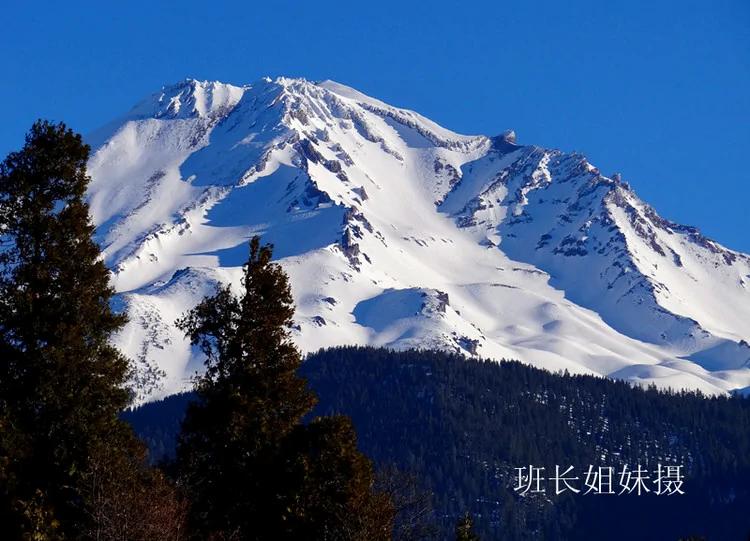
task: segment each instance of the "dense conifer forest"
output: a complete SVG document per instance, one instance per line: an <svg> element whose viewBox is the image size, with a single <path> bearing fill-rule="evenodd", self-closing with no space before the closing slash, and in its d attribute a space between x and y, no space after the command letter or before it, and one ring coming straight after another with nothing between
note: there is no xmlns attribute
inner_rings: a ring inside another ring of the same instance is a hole
<svg viewBox="0 0 750 541"><path fill-rule="evenodd" d="M431 492L438 538L452 538L456 523L469 511L481 539L679 539L693 535L718 540L747 539L750 525L750 399L702 396L691 392L668 393L595 377L554 374L518 363L468 359L447 353L416 351L397 352L381 349L348 347L322 351L309 356L300 369L320 399L315 415L343 413L353 418L361 449L380 467L393 466L414 474L421 489ZM587 465L643 467L654 471L659 463L684 465L684 495L588 495L567 493L519 496L514 490L516 468L533 464L551 469L573 465L581 479ZM159 459L172 452L180 416L191 395L180 395L131 411L126 416Z"/></svg>

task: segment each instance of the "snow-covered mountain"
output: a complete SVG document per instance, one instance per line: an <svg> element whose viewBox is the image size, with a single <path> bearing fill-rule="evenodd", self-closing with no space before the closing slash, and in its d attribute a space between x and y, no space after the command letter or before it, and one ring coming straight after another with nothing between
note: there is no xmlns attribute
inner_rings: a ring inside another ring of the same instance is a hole
<svg viewBox="0 0 750 541"><path fill-rule="evenodd" d="M153 397L182 389L201 363L173 322L220 282L238 283L250 235L261 234L290 276L297 305L295 336L303 352L337 344L370 344L397 348L434 347L494 358L515 358L552 370L563 369L717 393L750 387L750 257L730 250L702 236L697 229L663 220L616 175L605 177L581 155L517 143L513 131L496 137L458 135L411 111L393 107L337 83L280 78L263 80L243 87L191 80L166 87L88 138L95 151L89 164L92 181L89 197L98 237L131 320L117 342L129 356L166 373Z"/></svg>

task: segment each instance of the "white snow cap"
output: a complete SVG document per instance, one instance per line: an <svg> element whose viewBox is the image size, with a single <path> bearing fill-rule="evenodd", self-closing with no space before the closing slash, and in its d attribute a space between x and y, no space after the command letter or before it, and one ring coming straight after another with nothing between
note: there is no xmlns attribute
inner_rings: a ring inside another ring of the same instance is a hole
<svg viewBox="0 0 750 541"><path fill-rule="evenodd" d="M304 352L341 344L368 344L394 348L429 347L494 358L515 358L541 367L717 393L750 387L750 258L711 241L692 228L665 220L614 177L604 177L582 155L518 144L512 129L497 137L459 135L410 110L394 107L337 82L265 77L245 86L189 79L156 92L88 138L95 149L88 166L92 179L88 196L99 240L130 322L116 344L142 366L157 365L167 374L160 387L143 394L145 400L183 389L201 362L173 322L222 282L238 287L249 236L258 234L275 246L275 256L289 275L297 307L294 339Z"/></svg>

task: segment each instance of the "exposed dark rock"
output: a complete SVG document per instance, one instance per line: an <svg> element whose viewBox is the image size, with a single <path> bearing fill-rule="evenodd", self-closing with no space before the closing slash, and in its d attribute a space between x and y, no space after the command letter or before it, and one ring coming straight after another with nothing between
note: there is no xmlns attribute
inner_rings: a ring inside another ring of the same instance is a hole
<svg viewBox="0 0 750 541"><path fill-rule="evenodd" d="M344 255L349 261L351 265L354 269L359 270L361 266L361 261L359 260L360 250L359 244L355 241L355 235L352 231L351 227L347 225L342 235L340 246ZM359 231L359 232L361 236L361 231Z"/></svg>
<svg viewBox="0 0 750 541"><path fill-rule="evenodd" d="M351 167L355 164L352 159L346 151L342 148L340 144L336 143L329 148L336 154L337 158L341 161L346 165Z"/></svg>
<svg viewBox="0 0 750 541"><path fill-rule="evenodd" d="M306 139L301 139L297 145L300 151L304 158L314 163L320 163L325 161L325 158L315 149L313 144L310 140Z"/></svg>
<svg viewBox="0 0 750 541"><path fill-rule="evenodd" d="M352 225L356 227L359 232L358 238L362 238L361 231L355 222L357 222L363 226L368 232L372 233L374 230L371 224L364 215L358 209L352 208L346 209L343 219L343 223L345 226Z"/></svg>
<svg viewBox="0 0 750 541"><path fill-rule="evenodd" d="M548 241L553 237L549 234L545 233L540 238L536 246L536 250L540 249L548 244Z"/></svg>
<svg viewBox="0 0 750 541"><path fill-rule="evenodd" d="M300 108L296 108L289 111L289 115L293 118L299 120L302 125L309 125L309 120L307 114L304 110Z"/></svg>
<svg viewBox="0 0 750 541"><path fill-rule="evenodd" d="M449 297L448 293L441 291L437 291L436 297L438 301L438 304L436 308L438 312L445 313L446 309L449 303Z"/></svg>
<svg viewBox="0 0 750 541"><path fill-rule="evenodd" d="M516 133L512 130L508 130L500 135L491 138L491 148L499 153L504 154L514 151L520 147L516 143Z"/></svg>
<svg viewBox="0 0 750 541"><path fill-rule="evenodd" d="M464 336L460 336L457 340L458 345L464 350L468 352L471 355L476 355L478 350L479 343L479 339L471 339Z"/></svg>
<svg viewBox="0 0 750 541"><path fill-rule="evenodd" d="M367 193L364 188L365 187L354 187L353 189L352 187L352 192L356 194L362 201L366 201L369 197Z"/></svg>
<svg viewBox="0 0 750 541"><path fill-rule="evenodd" d="M324 160L322 163L326 169L334 173L338 173L342 172L342 167L340 162L336 160Z"/></svg>

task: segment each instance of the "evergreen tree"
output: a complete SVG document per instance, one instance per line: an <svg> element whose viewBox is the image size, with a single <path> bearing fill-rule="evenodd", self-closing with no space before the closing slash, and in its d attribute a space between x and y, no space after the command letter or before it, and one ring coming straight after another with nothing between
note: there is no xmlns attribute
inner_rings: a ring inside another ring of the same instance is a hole
<svg viewBox="0 0 750 541"><path fill-rule="evenodd" d="M474 531L473 520L470 514L466 513L458 522L455 529L455 535L456 541L479 541L479 538Z"/></svg>
<svg viewBox="0 0 750 541"><path fill-rule="evenodd" d="M109 342L111 335L123 326L125 319L109 307L113 291L109 284L110 275L92 238L93 230L84 196L89 179L85 170L90 148L65 125L39 121L31 128L22 151L11 153L0 165L0 413L0 526L6 537L36 539L79 538L94 526L95 505L91 483L97 457L113 455L138 445L128 426L118 418L130 398L126 385L130 364Z"/></svg>
<svg viewBox="0 0 750 541"><path fill-rule="evenodd" d="M176 467L192 501L191 518L195 538L242 539L383 539L389 536L392 516L387 498L372 492L373 476L370 462L357 450L354 431L346 418L322 418L303 426L300 421L315 405L315 398L297 373L302 357L288 336L293 314L292 296L286 275L278 265L271 262L272 249L254 237L250 244L250 257L244 268L243 294L238 298L228 286L220 288L214 296L205 299L178 323L205 355L206 372L196 384L197 401L189 405L178 442Z"/></svg>

